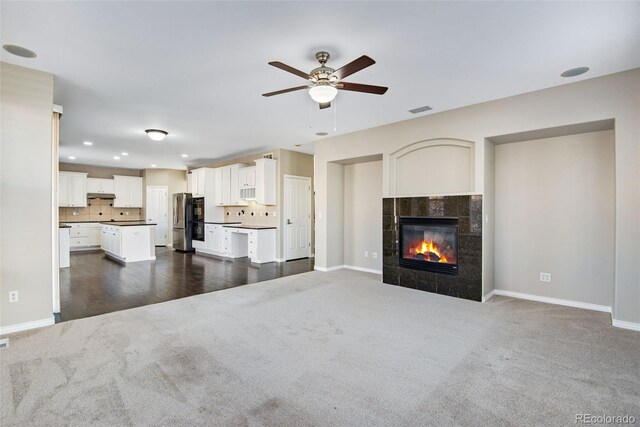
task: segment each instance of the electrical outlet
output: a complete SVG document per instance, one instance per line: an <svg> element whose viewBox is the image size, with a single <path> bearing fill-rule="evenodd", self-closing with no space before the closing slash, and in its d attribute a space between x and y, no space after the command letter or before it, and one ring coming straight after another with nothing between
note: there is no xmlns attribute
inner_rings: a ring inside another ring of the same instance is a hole
<svg viewBox="0 0 640 427"><path fill-rule="evenodd" d="M364 257L367 258L369 257L369 253L368 251L364 251Z"/></svg>
<svg viewBox="0 0 640 427"><path fill-rule="evenodd" d="M2 338L4 339L0 339L0 348L5 348L9 346L9 338Z"/></svg>
<svg viewBox="0 0 640 427"><path fill-rule="evenodd" d="M378 253L376 252L372 252L372 257L373 259L377 259L378 257Z"/></svg>
<svg viewBox="0 0 640 427"><path fill-rule="evenodd" d="M9 291L9 302L11 303L18 302L19 300L18 295L18 291L16 290L12 291Z"/></svg>
<svg viewBox="0 0 640 427"><path fill-rule="evenodd" d="M551 281L551 273L548 273L540 272L540 279L538 279L542 282L550 283Z"/></svg>

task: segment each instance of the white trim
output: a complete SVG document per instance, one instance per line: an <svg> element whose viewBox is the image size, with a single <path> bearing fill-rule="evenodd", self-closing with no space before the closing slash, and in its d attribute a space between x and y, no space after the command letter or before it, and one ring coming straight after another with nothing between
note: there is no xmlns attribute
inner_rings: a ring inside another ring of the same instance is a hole
<svg viewBox="0 0 640 427"><path fill-rule="evenodd" d="M53 106L52 111L55 113L59 113L62 117L63 113L63 106L55 104L53 104Z"/></svg>
<svg viewBox="0 0 640 427"><path fill-rule="evenodd" d="M629 330L640 331L640 323L636 323L612 319L612 324L615 328L616 327Z"/></svg>
<svg viewBox="0 0 640 427"><path fill-rule="evenodd" d="M323 272L329 272L337 270L342 269L346 266L343 265L340 265L336 266L326 267L314 266L314 270L320 271Z"/></svg>
<svg viewBox="0 0 640 427"><path fill-rule="evenodd" d="M554 298L522 293L502 290L497 289L493 291L494 295L498 295L521 299L566 306L591 310L602 312L611 313L612 311L611 307L609 306L600 305L570 300Z"/></svg>
<svg viewBox="0 0 640 427"><path fill-rule="evenodd" d="M6 327L0 327L0 335L4 335L22 331L53 325L55 324L55 320L53 316L49 318L34 321L5 326Z"/></svg>
<svg viewBox="0 0 640 427"><path fill-rule="evenodd" d="M482 297L482 302L484 303L490 300L496 293L496 292L497 291L493 290L486 295Z"/></svg>
<svg viewBox="0 0 640 427"><path fill-rule="evenodd" d="M275 258L275 261L279 263L282 263L287 261L283 258Z"/></svg>
<svg viewBox="0 0 640 427"><path fill-rule="evenodd" d="M382 274L381 270L366 268L350 265L344 265L343 268L358 271L369 273L378 274Z"/></svg>

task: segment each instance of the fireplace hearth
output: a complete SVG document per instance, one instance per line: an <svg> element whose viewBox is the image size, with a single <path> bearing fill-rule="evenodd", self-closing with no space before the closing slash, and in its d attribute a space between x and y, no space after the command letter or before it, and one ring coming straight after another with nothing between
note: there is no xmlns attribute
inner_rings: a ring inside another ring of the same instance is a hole
<svg viewBox="0 0 640 427"><path fill-rule="evenodd" d="M430 271L443 274L458 275L458 218L412 217L399 217L399 265L403 267Z"/></svg>

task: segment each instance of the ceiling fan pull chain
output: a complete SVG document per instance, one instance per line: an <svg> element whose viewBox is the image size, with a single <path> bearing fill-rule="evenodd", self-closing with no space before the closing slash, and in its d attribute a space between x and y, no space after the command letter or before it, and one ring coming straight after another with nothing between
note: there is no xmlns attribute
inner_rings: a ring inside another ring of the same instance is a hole
<svg viewBox="0 0 640 427"><path fill-rule="evenodd" d="M334 99L333 108L334 106L334 132L337 131L337 99Z"/></svg>
<svg viewBox="0 0 640 427"><path fill-rule="evenodd" d="M309 127L311 130L312 126L312 106L313 102L309 97Z"/></svg>

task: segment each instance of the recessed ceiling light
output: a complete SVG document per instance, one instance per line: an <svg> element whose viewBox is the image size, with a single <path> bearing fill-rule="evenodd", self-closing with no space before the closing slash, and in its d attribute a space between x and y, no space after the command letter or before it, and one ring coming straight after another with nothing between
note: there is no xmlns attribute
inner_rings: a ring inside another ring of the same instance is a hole
<svg viewBox="0 0 640 427"><path fill-rule="evenodd" d="M317 132L316 135L319 136L326 136L329 134L326 132L320 131L322 132Z"/></svg>
<svg viewBox="0 0 640 427"><path fill-rule="evenodd" d="M145 131L149 137L151 139L155 141L161 141L169 134L166 131L157 129L147 129Z"/></svg>
<svg viewBox="0 0 640 427"><path fill-rule="evenodd" d="M589 71L591 69L588 67L586 67L582 66L584 67L579 67L567 70L562 73L561 72L561 77L574 77L585 73Z"/></svg>
<svg viewBox="0 0 640 427"><path fill-rule="evenodd" d="M121 158L118 156L114 156L113 158L114 160L118 160Z"/></svg>
<svg viewBox="0 0 640 427"><path fill-rule="evenodd" d="M87 146L92 146L93 144L92 142L88 141L84 141L83 144Z"/></svg>
<svg viewBox="0 0 640 427"><path fill-rule="evenodd" d="M33 58L37 57L36 53L30 50L20 46L8 44L6 44L2 46L4 50L14 55L19 56L25 58Z"/></svg>
<svg viewBox="0 0 640 427"><path fill-rule="evenodd" d="M186 158L188 157L188 154L182 154L181 157Z"/></svg>
<svg viewBox="0 0 640 427"><path fill-rule="evenodd" d="M124 156L128 156L128 153L126 152L122 152L121 155Z"/></svg>
<svg viewBox="0 0 640 427"><path fill-rule="evenodd" d="M155 164L151 164L152 169L153 168L157 167L157 165Z"/></svg>
<svg viewBox="0 0 640 427"><path fill-rule="evenodd" d="M70 160L74 160L77 158L74 156L69 156L68 159Z"/></svg>

